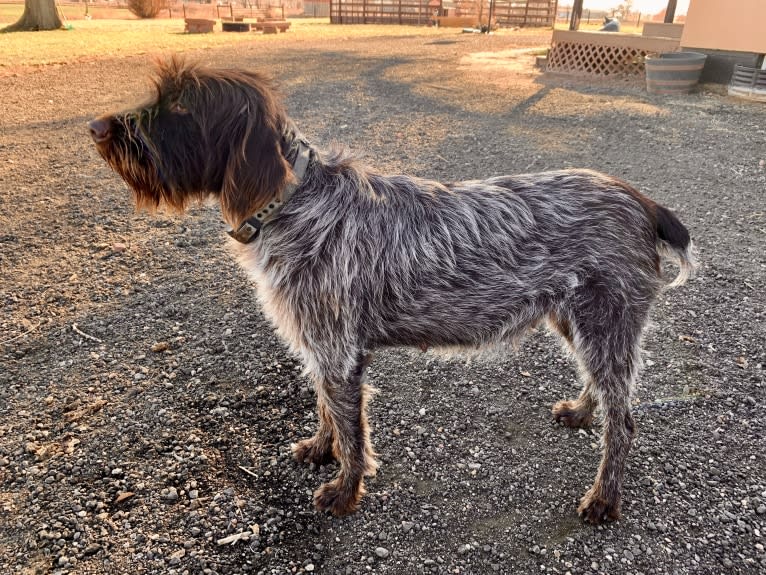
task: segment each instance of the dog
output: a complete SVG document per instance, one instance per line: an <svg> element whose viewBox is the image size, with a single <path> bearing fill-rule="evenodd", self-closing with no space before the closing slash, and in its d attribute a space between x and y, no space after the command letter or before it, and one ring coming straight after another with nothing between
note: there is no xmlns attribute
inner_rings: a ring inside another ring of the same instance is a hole
<svg viewBox="0 0 766 575"><path fill-rule="evenodd" d="M619 517L625 463L635 431L629 399L640 366L639 343L653 301L664 286L660 264L663 257L678 265L680 272L670 286L682 285L696 267L689 233L675 215L621 180L589 170L564 170L447 184L405 175L381 175L340 148L323 152L305 139L288 116L268 77L252 71L208 68L174 59L158 65L154 98L135 110L91 119L88 128L100 154L132 189L138 207L184 209L191 201L211 197L218 201L240 262L254 280L262 307L289 348L302 359L317 392L318 428L314 436L291 446L298 462L340 463L337 476L314 492L315 508L341 516L355 512L364 493L364 477L374 475L378 466L365 410L369 390L362 379L372 350L386 346L447 347L475 350L514 342L541 320L562 337L579 364L583 387L578 399L558 401L551 410L555 420L568 427L590 426L598 406L602 415L603 454L594 482L577 509L585 521L596 524Z"/></svg>
<svg viewBox="0 0 766 575"><path fill-rule="evenodd" d="M604 17L604 21L602 26L598 31L615 32L620 32L620 22L616 18Z"/></svg>

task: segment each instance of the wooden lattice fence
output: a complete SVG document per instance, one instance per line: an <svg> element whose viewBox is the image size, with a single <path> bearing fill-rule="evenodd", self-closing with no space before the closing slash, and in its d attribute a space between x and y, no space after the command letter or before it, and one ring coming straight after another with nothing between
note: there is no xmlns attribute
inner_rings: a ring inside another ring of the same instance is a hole
<svg viewBox="0 0 766 575"><path fill-rule="evenodd" d="M340 24L404 24L425 25L434 22L434 14L454 16L475 16L477 23L485 23L489 17L489 0L443 0L438 7L428 0L330 0L330 22ZM557 0L494 0L493 20L503 27L518 26L553 26L555 19Z"/></svg>
<svg viewBox="0 0 766 575"><path fill-rule="evenodd" d="M546 70L552 72L604 77L618 75L630 77L644 75L644 60L646 55L652 53L678 51L680 42L676 39L649 37L599 32L555 30L553 34Z"/></svg>

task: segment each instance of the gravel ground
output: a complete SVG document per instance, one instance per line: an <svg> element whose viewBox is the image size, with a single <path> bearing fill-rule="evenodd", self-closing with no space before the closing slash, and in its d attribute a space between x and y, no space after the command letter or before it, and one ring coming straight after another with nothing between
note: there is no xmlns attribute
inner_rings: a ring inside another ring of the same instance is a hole
<svg viewBox="0 0 766 575"><path fill-rule="evenodd" d="M635 396L638 436L628 462L622 521L596 528L581 523L574 509L592 480L599 458L596 433L556 427L548 411L555 401L578 393L573 366L553 337L534 332L514 355L464 361L399 348L380 352L369 374L379 393L370 406L373 440L383 464L357 514L341 520L312 511L311 494L336 468L311 469L291 461L289 443L314 433L314 393L259 312L253 290L226 251L222 224L215 206L198 207L188 217L136 215L125 186L98 157L85 128L87 118L131 104L147 91L148 58L142 56L4 71L0 84L0 304L0 573L388 573L754 574L766 571L766 466L764 402L766 251L766 108L706 91L686 97L653 97L631 83L593 84L537 75L522 48L546 43L546 35L508 33L487 37L407 29L397 38L294 43L290 38L191 55L206 62L260 68L278 77L294 120L314 142L343 141L383 169L448 180L575 166L593 168L621 176L676 212L693 233L702 264L698 278L659 298L645 342L646 367Z"/></svg>

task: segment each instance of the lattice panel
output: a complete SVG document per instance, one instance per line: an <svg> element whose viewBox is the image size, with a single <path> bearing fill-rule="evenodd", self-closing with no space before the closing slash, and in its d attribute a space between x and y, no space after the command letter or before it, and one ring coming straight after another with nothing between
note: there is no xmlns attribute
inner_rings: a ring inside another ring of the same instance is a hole
<svg viewBox="0 0 766 575"><path fill-rule="evenodd" d="M611 76L615 75L630 76L644 75L644 61L647 51L631 46L612 46L582 43L558 42L553 44L548 56L547 71L580 74L598 76Z"/></svg>

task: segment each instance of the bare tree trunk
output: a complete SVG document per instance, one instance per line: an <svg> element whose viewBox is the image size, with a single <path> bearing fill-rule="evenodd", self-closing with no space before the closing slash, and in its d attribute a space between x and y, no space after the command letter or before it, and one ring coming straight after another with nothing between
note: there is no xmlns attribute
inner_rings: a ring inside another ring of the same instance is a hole
<svg viewBox="0 0 766 575"><path fill-rule="evenodd" d="M673 23L674 21L675 13L677 5L677 0L669 0L668 3L664 20L665 23Z"/></svg>
<svg viewBox="0 0 766 575"><path fill-rule="evenodd" d="M1 30L5 32L24 31L54 30L62 28L62 22L54 0L25 0L25 9L20 19L15 23Z"/></svg>
<svg viewBox="0 0 766 575"><path fill-rule="evenodd" d="M570 20L569 30L575 31L579 29L580 22L582 14L583 6L583 0L574 0L572 8L572 12Z"/></svg>

